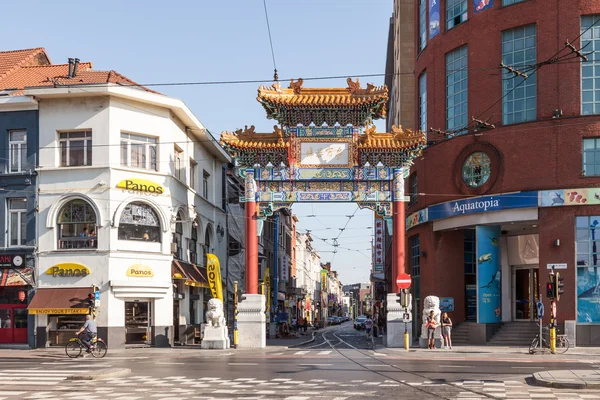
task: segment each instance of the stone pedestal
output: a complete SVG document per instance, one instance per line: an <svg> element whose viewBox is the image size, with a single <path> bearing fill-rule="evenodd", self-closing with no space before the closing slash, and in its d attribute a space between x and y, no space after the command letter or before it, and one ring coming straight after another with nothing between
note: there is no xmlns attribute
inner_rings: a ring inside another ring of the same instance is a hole
<svg viewBox="0 0 600 400"><path fill-rule="evenodd" d="M225 326L220 327L208 326L208 324L203 324L203 329L204 335L201 344L201 349L226 349L230 348L230 341L227 332L227 327Z"/></svg>
<svg viewBox="0 0 600 400"><path fill-rule="evenodd" d="M387 295L387 331L385 343L386 347L395 348L404 348L404 338L405 328L407 329L409 336L409 345L412 345L412 322L407 324L403 323L403 315L405 311L397 301L398 297L394 292ZM407 312L412 313L412 309L410 307Z"/></svg>
<svg viewBox="0 0 600 400"><path fill-rule="evenodd" d="M266 347L266 319L265 315L266 299L264 295L254 294L243 294L244 299L238 303L238 314L237 318L238 334L238 348L262 348Z"/></svg>

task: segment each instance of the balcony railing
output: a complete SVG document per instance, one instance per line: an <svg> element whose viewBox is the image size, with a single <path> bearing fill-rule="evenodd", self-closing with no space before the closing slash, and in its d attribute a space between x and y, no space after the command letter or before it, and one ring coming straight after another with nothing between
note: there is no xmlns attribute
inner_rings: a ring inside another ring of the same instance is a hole
<svg viewBox="0 0 600 400"><path fill-rule="evenodd" d="M59 239L58 244L59 249L97 249L97 237L70 237L68 238L63 238Z"/></svg>

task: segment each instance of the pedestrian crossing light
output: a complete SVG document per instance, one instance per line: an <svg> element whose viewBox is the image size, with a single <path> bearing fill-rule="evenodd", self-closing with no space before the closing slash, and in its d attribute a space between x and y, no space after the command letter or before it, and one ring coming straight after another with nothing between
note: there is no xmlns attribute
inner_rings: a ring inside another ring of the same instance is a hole
<svg viewBox="0 0 600 400"><path fill-rule="evenodd" d="M560 295L565 293L564 292L564 282L563 284L564 277L562 276L557 272L556 275L555 297L557 301L560 299Z"/></svg>

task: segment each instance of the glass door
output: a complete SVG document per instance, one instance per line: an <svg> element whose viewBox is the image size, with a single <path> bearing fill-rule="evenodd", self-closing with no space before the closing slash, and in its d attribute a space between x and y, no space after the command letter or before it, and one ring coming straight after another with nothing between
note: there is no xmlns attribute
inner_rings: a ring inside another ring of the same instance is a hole
<svg viewBox="0 0 600 400"><path fill-rule="evenodd" d="M145 301L133 301L131 302L125 302L125 331L126 337L125 344L148 344L150 336L150 311L149 302Z"/></svg>
<svg viewBox="0 0 600 400"><path fill-rule="evenodd" d="M20 305L7 305L0 309L0 344L27 344L27 327L28 321L27 319L28 315L26 306Z"/></svg>
<svg viewBox="0 0 600 400"><path fill-rule="evenodd" d="M512 277L513 321L533 321L535 318L535 311L536 303L539 298L538 269L527 267L514 267Z"/></svg>

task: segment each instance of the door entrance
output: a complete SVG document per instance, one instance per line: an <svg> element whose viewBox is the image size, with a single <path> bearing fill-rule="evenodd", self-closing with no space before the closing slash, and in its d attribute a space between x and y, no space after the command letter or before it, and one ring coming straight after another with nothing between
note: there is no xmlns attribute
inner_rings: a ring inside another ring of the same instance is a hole
<svg viewBox="0 0 600 400"><path fill-rule="evenodd" d="M126 335L125 344L151 344L150 336L151 326L151 313L150 302L146 301L133 301L129 302L125 302L125 333Z"/></svg>
<svg viewBox="0 0 600 400"><path fill-rule="evenodd" d="M27 323L28 325L27 317L28 315L26 305L0 305L0 344L27 344Z"/></svg>
<svg viewBox="0 0 600 400"><path fill-rule="evenodd" d="M512 285L513 313L512 317L514 321L533 321L535 318L535 311L536 303L539 296L538 267L526 266L528 267L513 267L512 276Z"/></svg>

